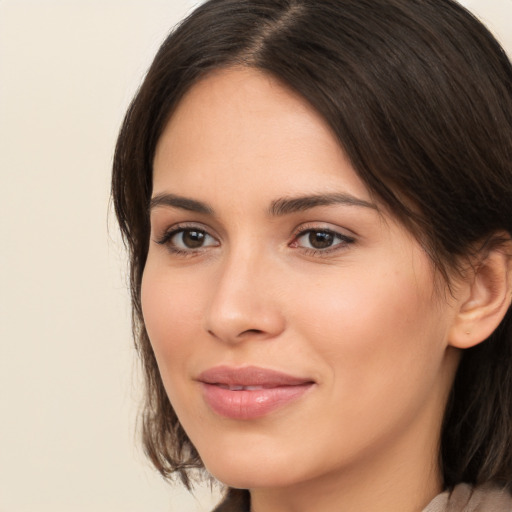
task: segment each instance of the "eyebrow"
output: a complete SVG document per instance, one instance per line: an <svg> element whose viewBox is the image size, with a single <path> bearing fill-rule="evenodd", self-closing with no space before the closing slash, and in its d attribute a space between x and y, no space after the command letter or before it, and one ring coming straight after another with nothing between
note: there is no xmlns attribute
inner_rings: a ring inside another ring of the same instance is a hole
<svg viewBox="0 0 512 512"><path fill-rule="evenodd" d="M214 214L214 210L207 204L196 200L172 194L159 194L151 198L149 206L150 211L159 206L167 206L181 209L193 212L210 215Z"/></svg>
<svg viewBox="0 0 512 512"><path fill-rule="evenodd" d="M339 204L343 205L363 207L378 210L375 204L345 193L333 193L329 194L320 194L286 198L280 198L272 202L268 212L272 216L281 216L293 213L305 211L320 206L327 206ZM162 206L167 206L197 213L209 215L215 215L214 209L206 203L193 199L168 193L164 193L154 196L150 201L149 210Z"/></svg>
<svg viewBox="0 0 512 512"><path fill-rule="evenodd" d="M333 193L331 194L323 194L286 198L281 198L272 202L269 212L272 216L280 216L303 211L320 206L327 206L339 204L343 205L363 207L378 210L377 205L345 193Z"/></svg>

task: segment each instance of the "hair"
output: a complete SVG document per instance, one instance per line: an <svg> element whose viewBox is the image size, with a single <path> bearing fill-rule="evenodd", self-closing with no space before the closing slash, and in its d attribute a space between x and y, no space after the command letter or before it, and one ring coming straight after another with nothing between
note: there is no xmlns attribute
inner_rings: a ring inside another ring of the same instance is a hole
<svg viewBox="0 0 512 512"><path fill-rule="evenodd" d="M491 33L465 9L452 0L209 0L183 21L163 43L124 119L115 151L112 184L113 204L129 252L134 334L145 372L146 393L142 419L142 433L146 453L165 478L175 473L189 486L190 469L202 468L200 457L181 426L164 389L143 320L141 308L141 281L148 250L150 225L148 207L152 191L152 166L156 145L165 126L184 94L199 80L215 70L244 65L268 73L305 98L327 122L365 185L416 237L448 283L450 271L476 248L504 242L512 232L512 65ZM446 488L464 481L477 484L490 481L512 484L512 315L510 309L497 330L485 342L464 351L446 409L441 436L440 461Z"/></svg>

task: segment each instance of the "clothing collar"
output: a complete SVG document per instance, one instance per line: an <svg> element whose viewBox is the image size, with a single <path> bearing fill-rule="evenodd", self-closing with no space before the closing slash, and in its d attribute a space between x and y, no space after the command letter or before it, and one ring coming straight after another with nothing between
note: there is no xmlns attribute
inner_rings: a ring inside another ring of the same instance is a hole
<svg viewBox="0 0 512 512"><path fill-rule="evenodd" d="M491 483L487 483L476 488L466 484L460 484L451 490L448 490L436 496L422 512L512 512L512 496L509 491L505 488L497 486ZM250 495L247 490L229 489L226 498L215 508L213 512L250 512Z"/></svg>

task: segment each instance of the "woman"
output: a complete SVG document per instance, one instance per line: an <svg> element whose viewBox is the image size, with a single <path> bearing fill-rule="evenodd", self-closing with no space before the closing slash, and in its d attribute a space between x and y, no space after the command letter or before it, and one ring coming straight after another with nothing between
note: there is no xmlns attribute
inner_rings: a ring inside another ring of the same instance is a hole
<svg viewBox="0 0 512 512"><path fill-rule="evenodd" d="M164 42L127 114L117 143L112 191L117 215L130 252L135 336L145 369L147 388L142 430L147 454L165 478L176 472L188 486L193 468L203 468L231 489L218 511L372 511L511 510L512 454L512 324L512 66L496 41L468 12L450 0L209 0L181 24Z"/></svg>

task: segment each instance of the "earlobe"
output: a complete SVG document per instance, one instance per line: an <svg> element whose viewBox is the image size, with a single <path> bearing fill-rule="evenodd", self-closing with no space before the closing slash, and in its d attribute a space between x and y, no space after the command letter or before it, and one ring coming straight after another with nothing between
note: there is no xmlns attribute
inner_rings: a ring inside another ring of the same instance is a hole
<svg viewBox="0 0 512 512"><path fill-rule="evenodd" d="M508 242L487 252L483 258L468 273L459 290L460 294L460 301L457 313L449 333L448 344L454 347L463 349L472 347L486 340L498 326L511 306L512 296L512 244L510 240Z"/></svg>

